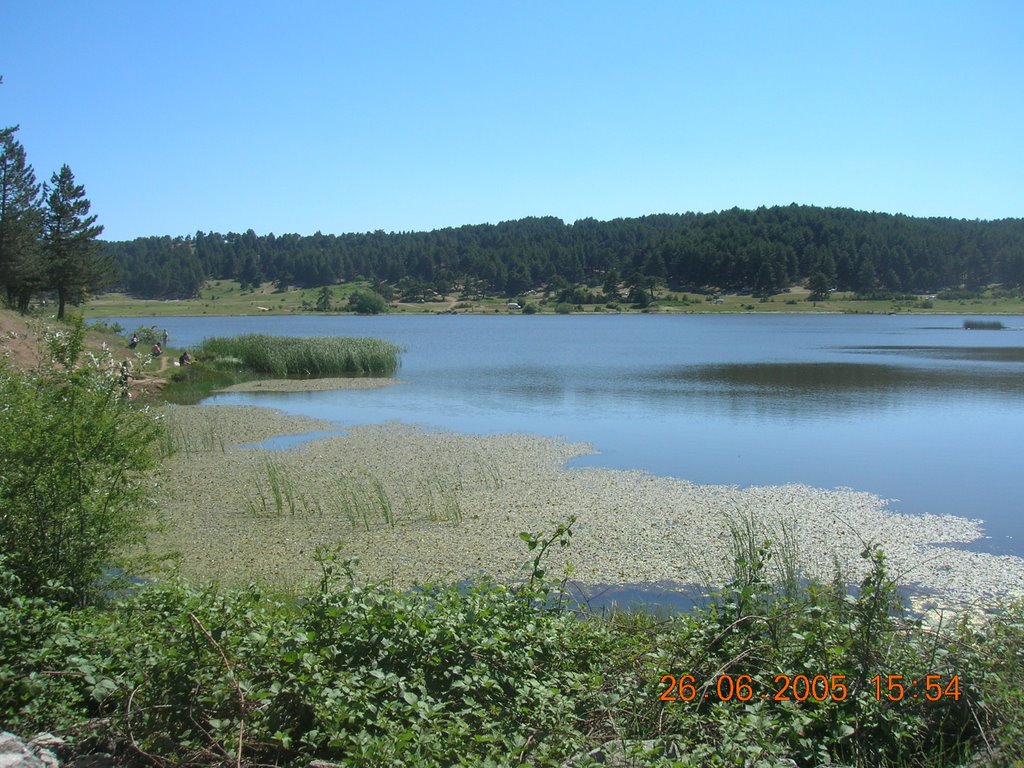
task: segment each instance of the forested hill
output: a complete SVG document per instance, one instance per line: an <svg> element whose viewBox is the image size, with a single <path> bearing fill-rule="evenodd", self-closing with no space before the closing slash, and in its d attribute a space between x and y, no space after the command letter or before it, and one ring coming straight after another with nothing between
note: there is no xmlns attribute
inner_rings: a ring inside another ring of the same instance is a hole
<svg viewBox="0 0 1024 768"><path fill-rule="evenodd" d="M120 269L120 289L140 297L187 297L195 294L205 279L238 279L250 285L269 280L279 284L310 287L359 277L446 293L454 287L511 296L545 284L602 283L611 272L626 281L664 280L671 286L773 292L796 282L816 279L840 290L914 292L1001 283L1008 287L1024 284L1024 219L980 221L912 217L797 205L703 214L666 214L601 221L587 218L568 225L554 216L419 232L303 236L202 233L183 238L153 237L104 244Z"/></svg>

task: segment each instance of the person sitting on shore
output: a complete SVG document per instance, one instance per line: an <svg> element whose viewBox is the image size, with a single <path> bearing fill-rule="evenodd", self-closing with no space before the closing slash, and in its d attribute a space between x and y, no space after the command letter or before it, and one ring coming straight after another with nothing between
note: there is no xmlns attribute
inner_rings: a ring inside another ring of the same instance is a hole
<svg viewBox="0 0 1024 768"><path fill-rule="evenodd" d="M183 366L191 364L192 360L188 352L186 350L179 358L179 365Z"/></svg>
<svg viewBox="0 0 1024 768"><path fill-rule="evenodd" d="M126 358L120 365L119 376L119 381L121 389L121 396L126 399L130 399L130 382L133 376L133 366L131 360Z"/></svg>
<svg viewBox="0 0 1024 768"><path fill-rule="evenodd" d="M139 341L139 338L137 334L133 334L129 343L128 346L131 349L135 349Z"/></svg>
<svg viewBox="0 0 1024 768"><path fill-rule="evenodd" d="M151 351L151 355L154 357L159 357L163 351L160 343L157 342L153 344Z"/></svg>

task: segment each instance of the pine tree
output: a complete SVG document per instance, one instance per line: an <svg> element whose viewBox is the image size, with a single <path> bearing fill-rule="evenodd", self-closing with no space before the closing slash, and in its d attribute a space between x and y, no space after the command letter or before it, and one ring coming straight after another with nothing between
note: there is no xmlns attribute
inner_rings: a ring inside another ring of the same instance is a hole
<svg viewBox="0 0 1024 768"><path fill-rule="evenodd" d="M812 277L809 283L810 294L807 300L814 301L823 301L828 299L831 291L829 279L823 270L818 270Z"/></svg>
<svg viewBox="0 0 1024 768"><path fill-rule="evenodd" d="M75 185L72 170L65 163L59 172L52 174L50 185L44 188L45 205L44 218L44 249L47 271L47 286L57 291L59 304L57 318L63 319L67 302L78 304L89 291L102 286L110 280L112 272L109 260L102 253L97 239L104 227L95 224L96 215L89 215L90 203L85 196L84 185Z"/></svg>
<svg viewBox="0 0 1024 768"><path fill-rule="evenodd" d="M25 148L13 137L18 127L0 129L0 284L5 290L8 304L26 312L32 292L40 287L42 280L38 243L41 224L40 191L32 166L26 162Z"/></svg>

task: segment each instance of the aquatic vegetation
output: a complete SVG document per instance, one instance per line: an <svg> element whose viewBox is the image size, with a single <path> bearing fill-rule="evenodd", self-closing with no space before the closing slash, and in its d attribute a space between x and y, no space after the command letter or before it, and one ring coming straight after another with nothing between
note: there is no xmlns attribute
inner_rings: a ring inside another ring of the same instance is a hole
<svg viewBox="0 0 1024 768"><path fill-rule="evenodd" d="M352 375L385 376L393 374L399 366L400 346L387 341L371 338L337 337L281 337L258 334L249 334L240 336L210 338L203 342L198 355L199 359L237 358L243 366L257 373L281 377L318 377Z"/></svg>
<svg viewBox="0 0 1024 768"><path fill-rule="evenodd" d="M963 328L967 330L1000 330L1005 329L1005 325L1000 321L972 320L965 320L963 323Z"/></svg>
<svg viewBox="0 0 1024 768"><path fill-rule="evenodd" d="M310 478L299 468L275 457L269 452L262 452L253 462L252 472L239 490L245 501L245 511L255 516L303 515L321 518L330 517L348 522L351 527L368 531L426 520L436 523L460 523L463 517L462 505L457 494L464 484L461 478L455 484L442 477L432 477L427 474L413 473L406 477L383 476L369 470L344 470L318 484L316 491L308 490Z"/></svg>

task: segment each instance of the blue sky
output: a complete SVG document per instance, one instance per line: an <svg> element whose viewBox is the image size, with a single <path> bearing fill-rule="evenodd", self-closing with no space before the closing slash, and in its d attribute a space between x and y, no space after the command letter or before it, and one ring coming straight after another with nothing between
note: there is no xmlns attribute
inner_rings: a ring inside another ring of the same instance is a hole
<svg viewBox="0 0 1024 768"><path fill-rule="evenodd" d="M423 230L549 214L570 220L796 203L981 220L1024 215L1024 2L734 2L470 1L120 2L1 0L0 125L21 124L19 136L41 180L67 162L85 189L108 239L214 231L325 233Z"/></svg>

